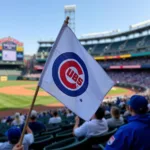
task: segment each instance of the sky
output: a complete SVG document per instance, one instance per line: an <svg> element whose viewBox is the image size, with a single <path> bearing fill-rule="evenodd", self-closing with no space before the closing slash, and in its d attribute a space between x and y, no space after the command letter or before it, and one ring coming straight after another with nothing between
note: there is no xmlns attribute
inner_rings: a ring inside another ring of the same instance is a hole
<svg viewBox="0 0 150 150"><path fill-rule="evenodd" d="M76 32L77 38L84 34L96 32L110 31L111 30L120 29L121 31L125 31L129 29L129 25L138 23L150 19L150 0L0 0L1 5L0 12L0 38L6 37L10 36L24 43L24 49L25 54L35 54L37 51L39 45L38 45L37 41L44 40L48 40L55 39L60 29L65 18L64 11L64 6L69 5L76 4L75 24L76 22Z"/></svg>

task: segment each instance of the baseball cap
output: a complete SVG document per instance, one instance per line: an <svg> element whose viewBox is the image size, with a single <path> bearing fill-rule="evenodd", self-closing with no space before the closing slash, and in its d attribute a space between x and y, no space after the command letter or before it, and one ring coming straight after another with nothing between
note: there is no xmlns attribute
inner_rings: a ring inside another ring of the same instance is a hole
<svg viewBox="0 0 150 150"><path fill-rule="evenodd" d="M32 109L30 117L37 117L37 113L34 109L33 111Z"/></svg>
<svg viewBox="0 0 150 150"><path fill-rule="evenodd" d="M21 131L20 128L15 127L11 127L6 133L6 137L7 136L9 141L13 144L19 143L18 142L19 140L21 135Z"/></svg>
<svg viewBox="0 0 150 150"><path fill-rule="evenodd" d="M133 95L127 103L136 113L144 112L142 111L147 109L148 102L144 96L137 95Z"/></svg>

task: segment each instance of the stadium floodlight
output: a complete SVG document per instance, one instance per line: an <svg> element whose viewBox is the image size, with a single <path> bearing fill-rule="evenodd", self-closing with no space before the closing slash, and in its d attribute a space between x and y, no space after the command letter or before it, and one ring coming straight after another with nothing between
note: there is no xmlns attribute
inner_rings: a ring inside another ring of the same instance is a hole
<svg viewBox="0 0 150 150"><path fill-rule="evenodd" d="M150 20L147 20L136 24L130 25L129 28L131 30L137 29L143 27L150 25Z"/></svg>
<svg viewBox="0 0 150 150"><path fill-rule="evenodd" d="M66 5L65 7L64 5L64 9L67 11L71 11L74 10L75 12L76 6L77 5Z"/></svg>
<svg viewBox="0 0 150 150"><path fill-rule="evenodd" d="M69 20L69 25L68 23L69 26L72 30L73 31L75 32L75 17L76 5L67 5L65 6L64 7L65 17L65 19L68 15L70 19Z"/></svg>

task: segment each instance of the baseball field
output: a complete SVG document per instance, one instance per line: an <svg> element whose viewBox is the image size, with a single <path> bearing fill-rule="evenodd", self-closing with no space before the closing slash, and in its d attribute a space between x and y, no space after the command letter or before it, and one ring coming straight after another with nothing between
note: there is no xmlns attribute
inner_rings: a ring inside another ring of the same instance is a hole
<svg viewBox="0 0 150 150"><path fill-rule="evenodd" d="M37 82L35 81L7 81L5 82L0 82L0 110L1 112L5 110L5 111L17 109L25 109L29 108L30 105L37 85ZM55 98L51 96L47 93L41 89L40 89L35 103L35 107L42 107L44 106L49 107L62 106L62 104L58 102ZM110 96L116 96L128 94L132 94L132 90L131 92L130 90L117 87L113 87L109 93L108 92L107 97Z"/></svg>

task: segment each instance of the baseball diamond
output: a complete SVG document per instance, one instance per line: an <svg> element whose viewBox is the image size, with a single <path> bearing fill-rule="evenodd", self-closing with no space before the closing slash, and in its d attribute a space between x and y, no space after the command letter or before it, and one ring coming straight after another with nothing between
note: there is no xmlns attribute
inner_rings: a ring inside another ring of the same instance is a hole
<svg viewBox="0 0 150 150"><path fill-rule="evenodd" d="M37 84L37 82L35 81L8 81L4 82L1 82L0 87L0 116L3 116L5 114L3 113L4 111L6 116L6 113L9 114L13 112L16 112L18 109L22 111L20 112L27 112L28 109L31 103ZM62 107L63 105L58 101L47 93L41 89L38 94L37 100L36 100L35 104L35 108L39 110L43 110L55 107ZM132 95L134 92L128 89L117 87L113 87L106 97L118 96L127 95Z"/></svg>

